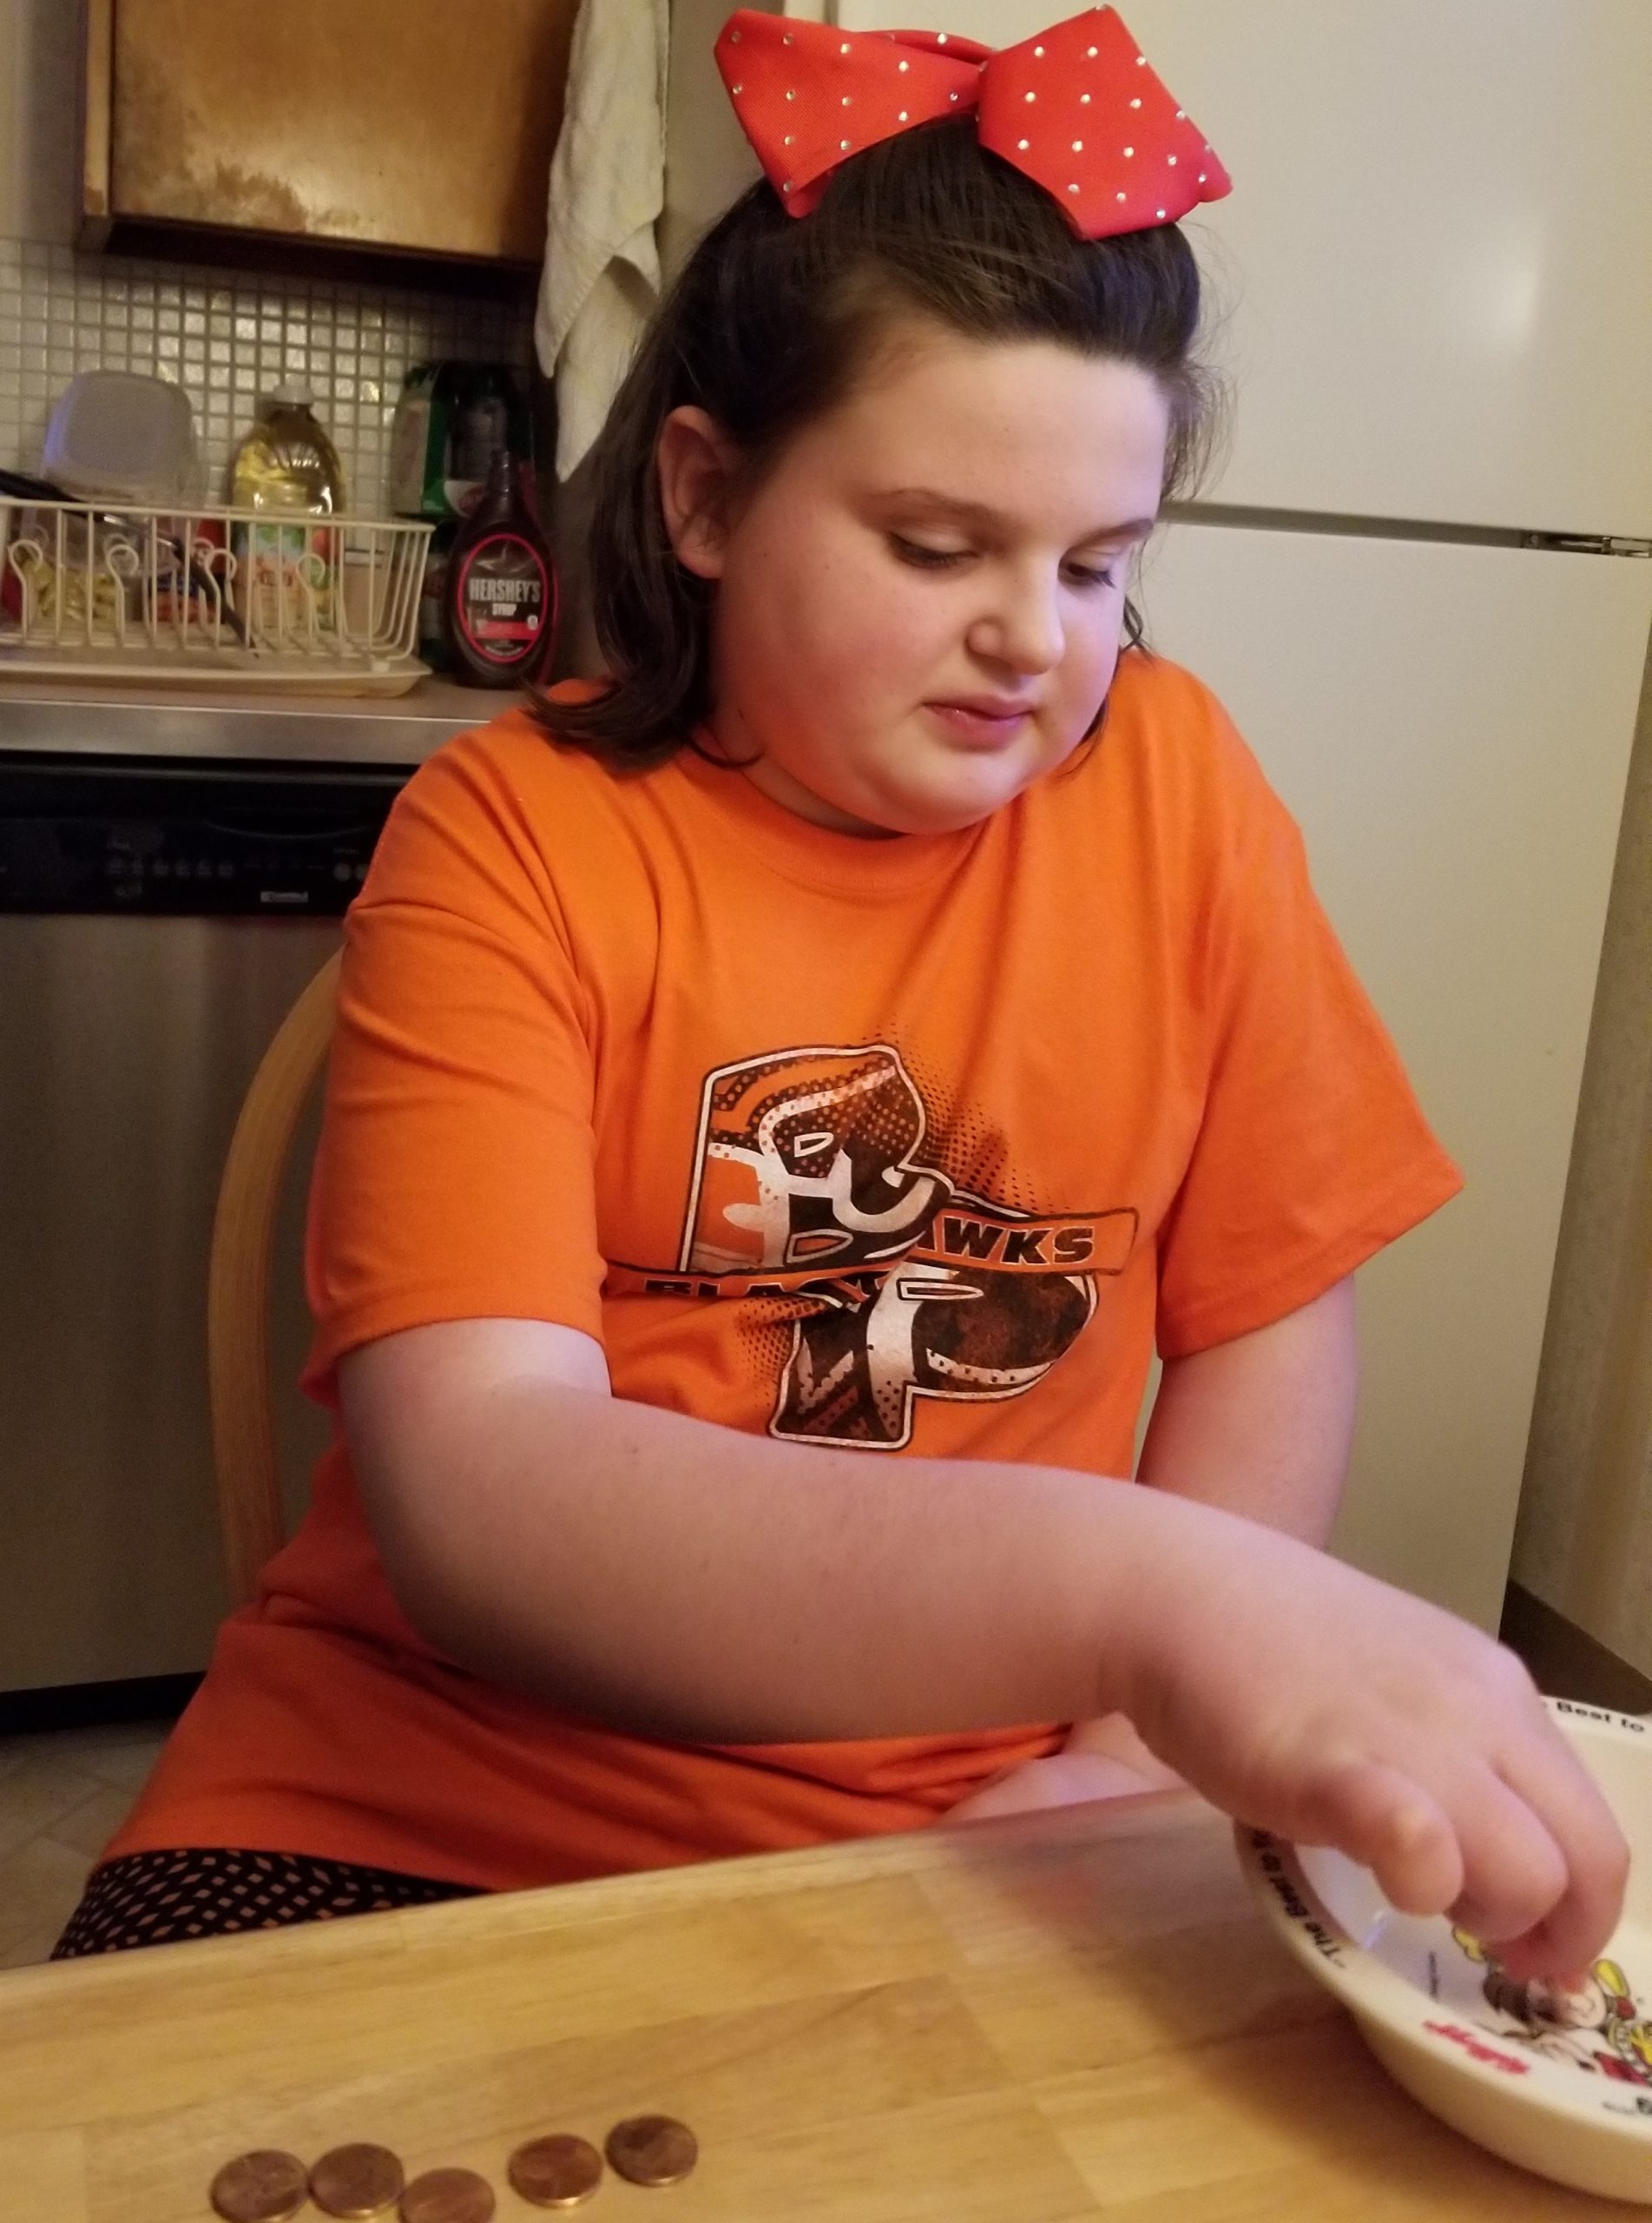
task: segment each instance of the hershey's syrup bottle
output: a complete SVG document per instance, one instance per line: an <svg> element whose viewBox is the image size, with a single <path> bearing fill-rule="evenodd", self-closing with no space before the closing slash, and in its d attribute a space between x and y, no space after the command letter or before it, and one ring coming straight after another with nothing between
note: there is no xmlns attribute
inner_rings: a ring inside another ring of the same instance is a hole
<svg viewBox="0 0 1652 2223"><path fill-rule="evenodd" d="M506 449L493 452L484 491L452 544L443 587L443 613L452 676L467 684L499 688L517 686L536 676L546 661L554 637L557 600L556 576L550 549L523 496L514 461Z"/></svg>

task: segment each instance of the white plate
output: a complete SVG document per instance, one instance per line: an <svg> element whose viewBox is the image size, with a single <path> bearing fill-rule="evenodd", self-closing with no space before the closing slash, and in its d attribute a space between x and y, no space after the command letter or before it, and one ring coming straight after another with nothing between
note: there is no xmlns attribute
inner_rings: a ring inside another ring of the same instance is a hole
<svg viewBox="0 0 1652 2223"><path fill-rule="evenodd" d="M1561 2182L1606 2196L1652 2203L1652 1725L1637 1718L1551 1699L1546 1702L1605 1793L1635 1853L1624 1921L1582 1986L1568 1994L1550 1984L1516 1986L1445 1920L1408 1917L1391 1908L1369 1873L1330 1850L1300 1847L1243 1826L1234 1832L1247 1879L1274 1926L1300 1961L1350 2008L1373 2051L1402 2085L1443 2120L1507 2159Z"/></svg>

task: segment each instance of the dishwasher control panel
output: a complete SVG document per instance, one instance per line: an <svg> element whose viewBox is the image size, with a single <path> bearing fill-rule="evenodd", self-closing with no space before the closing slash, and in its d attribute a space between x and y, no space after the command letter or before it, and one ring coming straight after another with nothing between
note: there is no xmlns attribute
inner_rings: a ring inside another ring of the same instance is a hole
<svg viewBox="0 0 1652 2223"><path fill-rule="evenodd" d="M18 760L0 761L0 913L211 915L340 915L363 884L376 841L406 771L393 768L133 763L131 760Z"/></svg>

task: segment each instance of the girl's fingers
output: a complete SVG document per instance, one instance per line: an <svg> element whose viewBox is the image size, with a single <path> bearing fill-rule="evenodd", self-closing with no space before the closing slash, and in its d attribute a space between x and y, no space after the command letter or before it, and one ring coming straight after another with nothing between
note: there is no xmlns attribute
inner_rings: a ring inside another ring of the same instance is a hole
<svg viewBox="0 0 1652 2223"><path fill-rule="evenodd" d="M1350 1762L1325 1776L1311 1795L1300 1834L1302 1842L1332 1845L1372 1871L1392 1904L1408 1914L1430 1915L1444 1912L1462 1896L1465 1877L1455 1828L1443 1807L1407 1774L1377 1761Z"/></svg>
<svg viewBox="0 0 1652 2223"><path fill-rule="evenodd" d="M1451 1910L1453 1922L1502 1956L1504 1942L1530 1936L1566 1900L1570 1880L1566 1854L1537 1810L1489 1768L1477 1775L1459 1818L1459 1839L1464 1853L1464 1890Z"/></svg>
<svg viewBox="0 0 1652 2223"><path fill-rule="evenodd" d="M1478 1770L1454 1785L1450 1812L1404 1772L1372 1763L1348 1767L1326 1787L1325 1827L1315 1834L1371 1868L1390 1903L1405 1913L1444 1914L1492 1949L1517 1981L1585 1966L1599 1954L1619 1918L1627 1860L1620 1836L1594 1786L1563 1749L1558 1760L1536 1765L1540 1787L1526 1793L1489 1770Z"/></svg>
<svg viewBox="0 0 1652 2223"><path fill-rule="evenodd" d="M1524 1930L1506 1930L1497 1956L1517 1981L1587 1966L1601 1953L1621 1918L1630 1855L1622 1833L1592 1778L1558 1732L1527 1740L1516 1755L1505 1757L1500 1773L1509 1795L1540 1821L1563 1865L1563 1883L1560 1892ZM1496 1943L1496 1931L1478 1932L1467 1922L1463 1925Z"/></svg>
<svg viewBox="0 0 1652 2223"><path fill-rule="evenodd" d="M1370 1868L1391 1903L1403 1912L1422 1916L1444 1915L1490 1944L1529 1935L1565 1905L1570 1886L1567 1857L1534 1808L1488 1767L1464 1771L1451 1784L1449 1808L1407 1773L1380 1763L1364 1762L1343 1767L1324 1787L1325 1826L1320 1837ZM1563 1921L1556 1943L1570 1950L1573 1927Z"/></svg>
<svg viewBox="0 0 1652 2223"><path fill-rule="evenodd" d="M1576 1756L1544 1719L1497 1769L1479 1765L1453 1776L1446 1804L1403 1770L1374 1761L1348 1763L1314 1784L1296 1831L1300 1842L1333 1845L1372 1870L1392 1905L1419 1916L1444 1914L1486 1944L1517 1981L1586 1967L1601 1954L1620 1919L1629 1864L1628 1849L1604 1800Z"/></svg>

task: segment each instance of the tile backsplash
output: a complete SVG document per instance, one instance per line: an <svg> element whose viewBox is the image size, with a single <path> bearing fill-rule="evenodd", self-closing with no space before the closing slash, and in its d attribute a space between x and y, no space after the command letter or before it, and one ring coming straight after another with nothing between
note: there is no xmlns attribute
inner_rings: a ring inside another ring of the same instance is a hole
<svg viewBox="0 0 1652 2223"><path fill-rule="evenodd" d="M253 417L259 399L284 380L305 383L339 452L353 513L382 514L391 420L405 371L416 362L442 356L529 365L531 353L531 306L407 291L357 282L313 281L173 263L78 254L64 247L0 237L0 465L38 472L50 408L77 371L102 367L155 374L178 381L191 397L214 499L222 498L228 460Z"/></svg>

